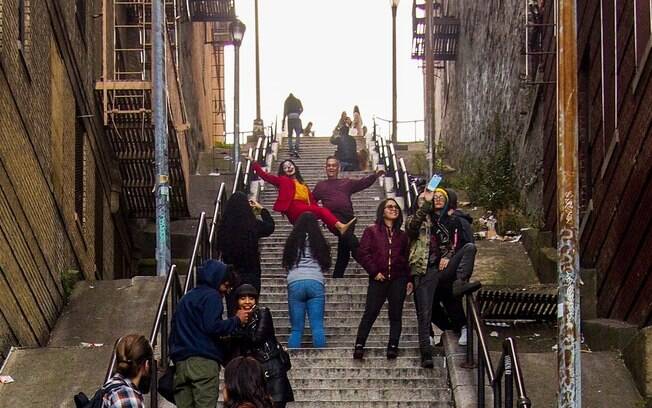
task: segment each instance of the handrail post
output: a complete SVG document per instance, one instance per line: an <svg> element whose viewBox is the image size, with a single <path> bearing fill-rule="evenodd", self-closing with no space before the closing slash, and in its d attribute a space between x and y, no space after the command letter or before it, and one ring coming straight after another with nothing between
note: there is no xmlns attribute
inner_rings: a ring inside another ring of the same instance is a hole
<svg viewBox="0 0 652 408"><path fill-rule="evenodd" d="M501 378L497 377L493 383L492 385L493 397L494 399L493 404L494 408L499 408L502 403L502 398L501 391L502 393L501 384Z"/></svg>
<svg viewBox="0 0 652 408"><path fill-rule="evenodd" d="M158 365L156 359L152 359L151 373L152 371L150 390L151 400L150 407L158 407Z"/></svg>
<svg viewBox="0 0 652 408"><path fill-rule="evenodd" d="M480 347L478 347L477 364L477 389L478 407L485 407L485 391L484 387L485 377L485 366L484 361L481 355Z"/></svg>
<svg viewBox="0 0 652 408"><path fill-rule="evenodd" d="M190 259L190 264L188 269L188 273L186 277L186 282L184 286L184 294L188 292L192 280L193 285L196 285L196 267L197 269L196 261L197 253L199 249L200 242L202 235L202 231L204 227L206 213L202 212L198 223L194 246L192 255Z"/></svg>
<svg viewBox="0 0 652 408"><path fill-rule="evenodd" d="M504 358L504 370L505 380L504 384L505 388L505 407L513 408L513 383L512 364L511 357L505 349Z"/></svg>
<svg viewBox="0 0 652 408"><path fill-rule="evenodd" d="M465 296L466 303L467 321L467 339L466 360L465 365L464 363L463 368L474 368L475 366L473 359L474 339L474 325L472 320L471 305L471 296L473 296L469 294Z"/></svg>
<svg viewBox="0 0 652 408"><path fill-rule="evenodd" d="M160 337L161 363L161 367L165 369L168 365L168 302L166 298L163 307L163 311L160 330Z"/></svg>

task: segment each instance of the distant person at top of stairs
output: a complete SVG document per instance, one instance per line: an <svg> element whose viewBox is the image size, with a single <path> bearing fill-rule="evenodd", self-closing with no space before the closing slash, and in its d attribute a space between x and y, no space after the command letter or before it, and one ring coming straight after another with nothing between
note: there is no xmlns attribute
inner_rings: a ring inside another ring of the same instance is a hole
<svg viewBox="0 0 652 408"><path fill-rule="evenodd" d="M277 176L272 175L264 170L257 161L253 161L249 156L247 159L252 161L254 172L264 180L272 184L278 188L279 192L275 203L273 209L285 215L291 224L295 223L300 215L306 212L311 212L328 226L332 230L336 230L341 234L345 234L349 227L355 223L355 218L345 224L339 221L328 209L318 206L316 200L308 187L305 183L297 166L292 160L285 160L280 163L278 170Z"/></svg>
<svg viewBox="0 0 652 408"><path fill-rule="evenodd" d="M250 318L246 325L237 330L233 335L231 343L233 344L235 354L239 356L246 356L255 358L262 366L265 373L266 383L266 389L274 402L274 408L285 408L287 402L295 401L292 388L287 376L289 362L289 356L278 342L275 333L271 310L258 304L259 293L252 285L242 284L234 291L238 308L250 312ZM288 357L287 361L283 360Z"/></svg>
<svg viewBox="0 0 652 408"><path fill-rule="evenodd" d="M334 156L329 156L326 160L326 164L325 169L328 179L318 182L313 191L315 199L321 201L322 205L329 210L342 222L348 222L355 218L351 199L351 195L361 191L373 185L380 175L384 174L383 169L377 172L364 178L360 179L338 178L340 164L338 159ZM359 243L357 238L354 233L355 226L351 226L346 234L338 236L338 249L337 258L333 273L333 278L340 278L344 276L344 272L349 262L350 253L355 258Z"/></svg>
<svg viewBox="0 0 652 408"><path fill-rule="evenodd" d="M150 392L153 350L148 340L143 335L131 334L121 338L116 347L116 372L102 388L105 392L102 399L102 408L145 408L143 394Z"/></svg>
<svg viewBox="0 0 652 408"><path fill-rule="evenodd" d="M365 309L357 333L353 359L362 359L367 338L376 319L385 301L388 300L388 310L390 325L389 341L386 354L388 359L395 359L398 355L398 348L402 327L402 315L404 302L407 294L412 293L412 283L410 279L408 263L408 237L401 229L403 219L401 208L393 198L387 198L380 203L377 210L376 222L366 228L363 234L358 251L358 261L369 274L369 284L367 292Z"/></svg>
<svg viewBox="0 0 652 408"><path fill-rule="evenodd" d="M231 290L233 285L237 283L237 276L230 267L219 261L210 259L198 270L197 286L184 295L179 302L172 323L170 338L170 356L176 367L174 379L175 400L178 408L198 407L215 408L218 399L219 387L219 365L225 361L225 347L215 339L230 335L239 327L247 322L249 313L244 310L237 311L235 316L225 320L222 319L223 308L222 297Z"/></svg>
<svg viewBox="0 0 652 408"><path fill-rule="evenodd" d="M356 104L353 109L353 117L352 126L353 132L349 134L353 136L364 136L363 129L363 124L359 108Z"/></svg>
<svg viewBox="0 0 652 408"><path fill-rule="evenodd" d="M224 401L223 408L273 408L273 401L266 391L265 384L265 373L260 363L253 358L249 357L237 357L227 364L225 369L223 395Z"/></svg>
<svg viewBox="0 0 652 408"><path fill-rule="evenodd" d="M300 135L303 131L300 115L303 111L303 107L301 101L290 92L284 103L284 112L282 122L282 131L285 131L285 120L287 116L288 136L288 147L292 155L298 158L299 152L299 147ZM293 145L293 131L296 136L296 141Z"/></svg>
<svg viewBox="0 0 652 408"><path fill-rule="evenodd" d="M217 230L217 247L220 252L224 262L233 266L239 277L242 284L247 283L253 285L259 292L261 287L261 272L259 248L259 239L269 236L275 231L275 224L270 212L257 202L253 200L248 200L247 195L241 192L236 192L227 201L224 212ZM234 316L236 297L230 292L227 296L227 306L228 316ZM260 215L261 219L257 219L256 214Z"/></svg>
<svg viewBox="0 0 652 408"><path fill-rule="evenodd" d="M339 127L340 131L339 134L334 134L330 139L330 143L336 145L337 149L334 154L341 163L342 171L354 171L358 169L357 145L355 139L350 134L351 119L347 117L343 126Z"/></svg>
<svg viewBox="0 0 652 408"><path fill-rule="evenodd" d="M324 330L325 286L324 272L330 268L331 264L330 248L322 234L314 214L307 212L300 216L286 241L283 253L282 265L288 272L287 280L288 286L288 302L291 332L288 342L288 348L300 348L304 329L306 312L307 313L312 333L313 347L320 348L326 346L326 338Z"/></svg>

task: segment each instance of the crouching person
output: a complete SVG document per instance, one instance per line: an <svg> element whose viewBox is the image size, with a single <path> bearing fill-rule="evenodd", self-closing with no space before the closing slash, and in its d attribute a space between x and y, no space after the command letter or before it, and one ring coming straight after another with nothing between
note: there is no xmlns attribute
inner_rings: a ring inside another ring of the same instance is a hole
<svg viewBox="0 0 652 408"><path fill-rule="evenodd" d="M198 271L197 286L182 297L177 306L177 310L173 318L170 340L170 356L176 367L174 381L175 399L177 407L182 408L191 407L195 408L206 407L215 408L218 400L219 386L219 366L224 362L225 351L218 338L230 335L248 320L248 312L240 309L234 317L223 320L223 298L237 282L237 277L230 267L217 260L208 260Z"/></svg>

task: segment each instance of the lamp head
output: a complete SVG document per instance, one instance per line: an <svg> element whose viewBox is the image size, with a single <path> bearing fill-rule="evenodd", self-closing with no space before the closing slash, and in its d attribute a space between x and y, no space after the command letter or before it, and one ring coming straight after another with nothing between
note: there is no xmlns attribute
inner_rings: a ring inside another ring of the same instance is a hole
<svg viewBox="0 0 652 408"><path fill-rule="evenodd" d="M235 46L240 46L242 42L246 28L245 24L240 21L236 19L235 21L231 22L230 26L230 30L232 39Z"/></svg>

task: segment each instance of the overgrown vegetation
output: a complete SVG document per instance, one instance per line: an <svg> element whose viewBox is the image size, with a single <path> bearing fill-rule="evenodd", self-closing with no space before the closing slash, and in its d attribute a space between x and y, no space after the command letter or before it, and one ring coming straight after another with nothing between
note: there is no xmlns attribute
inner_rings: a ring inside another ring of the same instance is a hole
<svg viewBox="0 0 652 408"><path fill-rule="evenodd" d="M80 280L80 272L76 270L68 270L61 273L61 281L63 292L64 304L67 304L69 300L73 290L76 282Z"/></svg>

